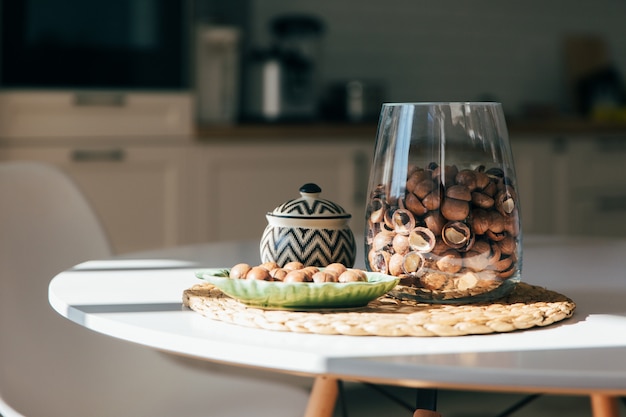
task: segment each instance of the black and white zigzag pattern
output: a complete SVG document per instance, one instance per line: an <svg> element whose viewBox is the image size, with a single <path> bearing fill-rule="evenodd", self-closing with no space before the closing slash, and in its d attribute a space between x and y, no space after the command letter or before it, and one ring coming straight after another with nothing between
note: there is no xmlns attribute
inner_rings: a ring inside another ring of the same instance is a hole
<svg viewBox="0 0 626 417"><path fill-rule="evenodd" d="M315 199L317 200L312 200L312 204L308 204L307 200L299 199L295 199L288 201L279 207L278 210L282 215L290 215L309 216L314 215L335 214L346 213L341 206L327 200Z"/></svg>
<svg viewBox="0 0 626 417"><path fill-rule="evenodd" d="M268 262L273 261L282 266L291 261L299 261L308 266L316 266L321 267L337 261L351 268L354 264L356 252L354 237L349 229L332 230L328 229L322 229L267 227L262 237L260 250L262 262Z"/></svg>

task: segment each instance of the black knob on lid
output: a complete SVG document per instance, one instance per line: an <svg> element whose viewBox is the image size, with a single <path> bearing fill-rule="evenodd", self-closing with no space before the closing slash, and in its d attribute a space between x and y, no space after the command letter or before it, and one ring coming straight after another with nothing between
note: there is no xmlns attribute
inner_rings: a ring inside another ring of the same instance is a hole
<svg viewBox="0 0 626 417"><path fill-rule="evenodd" d="M317 185L313 183L307 183L302 186L299 190L302 193L319 193L323 190Z"/></svg>

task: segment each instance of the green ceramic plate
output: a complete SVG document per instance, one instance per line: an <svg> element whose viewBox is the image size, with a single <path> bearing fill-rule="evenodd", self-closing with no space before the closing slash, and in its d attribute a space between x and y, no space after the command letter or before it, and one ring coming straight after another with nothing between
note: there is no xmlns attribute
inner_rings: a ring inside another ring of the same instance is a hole
<svg viewBox="0 0 626 417"><path fill-rule="evenodd" d="M267 281L236 279L229 278L229 269L209 269L195 272L197 277L214 285L227 295L249 306L272 309L304 310L360 307L388 292L396 286L399 278L379 273L367 272L368 282L334 283L285 283L277 281Z"/></svg>

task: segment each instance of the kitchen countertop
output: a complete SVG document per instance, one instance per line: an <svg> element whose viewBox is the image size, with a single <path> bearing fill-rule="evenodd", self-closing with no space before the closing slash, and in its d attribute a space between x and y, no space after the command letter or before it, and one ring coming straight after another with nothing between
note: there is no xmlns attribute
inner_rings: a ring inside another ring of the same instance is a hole
<svg viewBox="0 0 626 417"><path fill-rule="evenodd" d="M375 122L363 123L312 122L308 123L246 123L231 125L199 125L191 135L183 137L164 136L159 138L152 135L121 137L105 137L96 135L92 137L78 137L0 138L0 147L17 145L36 146L80 146L107 142L108 145L123 146L134 144L144 146L152 146L156 144L169 145L179 145L221 143L231 143L235 141L240 144L271 140L278 142L287 142L315 140L315 142L326 141L335 143L340 142L374 143L377 127ZM597 122L581 119L543 119L531 120L507 119L507 126L512 139L518 138L543 140L563 137L572 138L585 138L606 137L626 139L626 123L613 123Z"/></svg>
<svg viewBox="0 0 626 417"><path fill-rule="evenodd" d="M311 122L309 123L291 123L287 124L275 123L258 123L250 124L246 123L220 126L216 125L200 126L196 129L195 135L198 141L207 142L236 139L247 140L282 139L291 140L301 138L313 138L346 139L361 140L365 138L375 139L377 124L373 122L367 123L347 123ZM512 119L507 121L508 129L511 136L530 135L587 135L592 134L615 135L626 135L626 123L597 122L592 120L573 118L556 118L552 119L520 120Z"/></svg>
<svg viewBox="0 0 626 417"><path fill-rule="evenodd" d="M554 119L518 120L513 119L507 121L508 128L511 135L526 134L570 134L575 135L579 134L583 135L594 134L611 134L626 135L626 123L594 121L593 120L577 118L556 118Z"/></svg>

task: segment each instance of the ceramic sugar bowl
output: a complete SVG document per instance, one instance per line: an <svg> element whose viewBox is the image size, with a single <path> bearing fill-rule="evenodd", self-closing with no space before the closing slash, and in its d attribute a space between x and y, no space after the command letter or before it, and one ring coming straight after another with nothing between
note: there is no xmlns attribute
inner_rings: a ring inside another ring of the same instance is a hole
<svg viewBox="0 0 626 417"><path fill-rule="evenodd" d="M268 223L263 234L260 245L261 262L275 262L282 266L291 261L298 261L308 266L315 266L322 267L332 263L338 262L352 268L355 262L356 248L354 236L348 224L351 217L342 207L330 201L319 198L322 189L317 184L307 183L300 188L300 198L290 200L284 203L266 215Z"/></svg>

